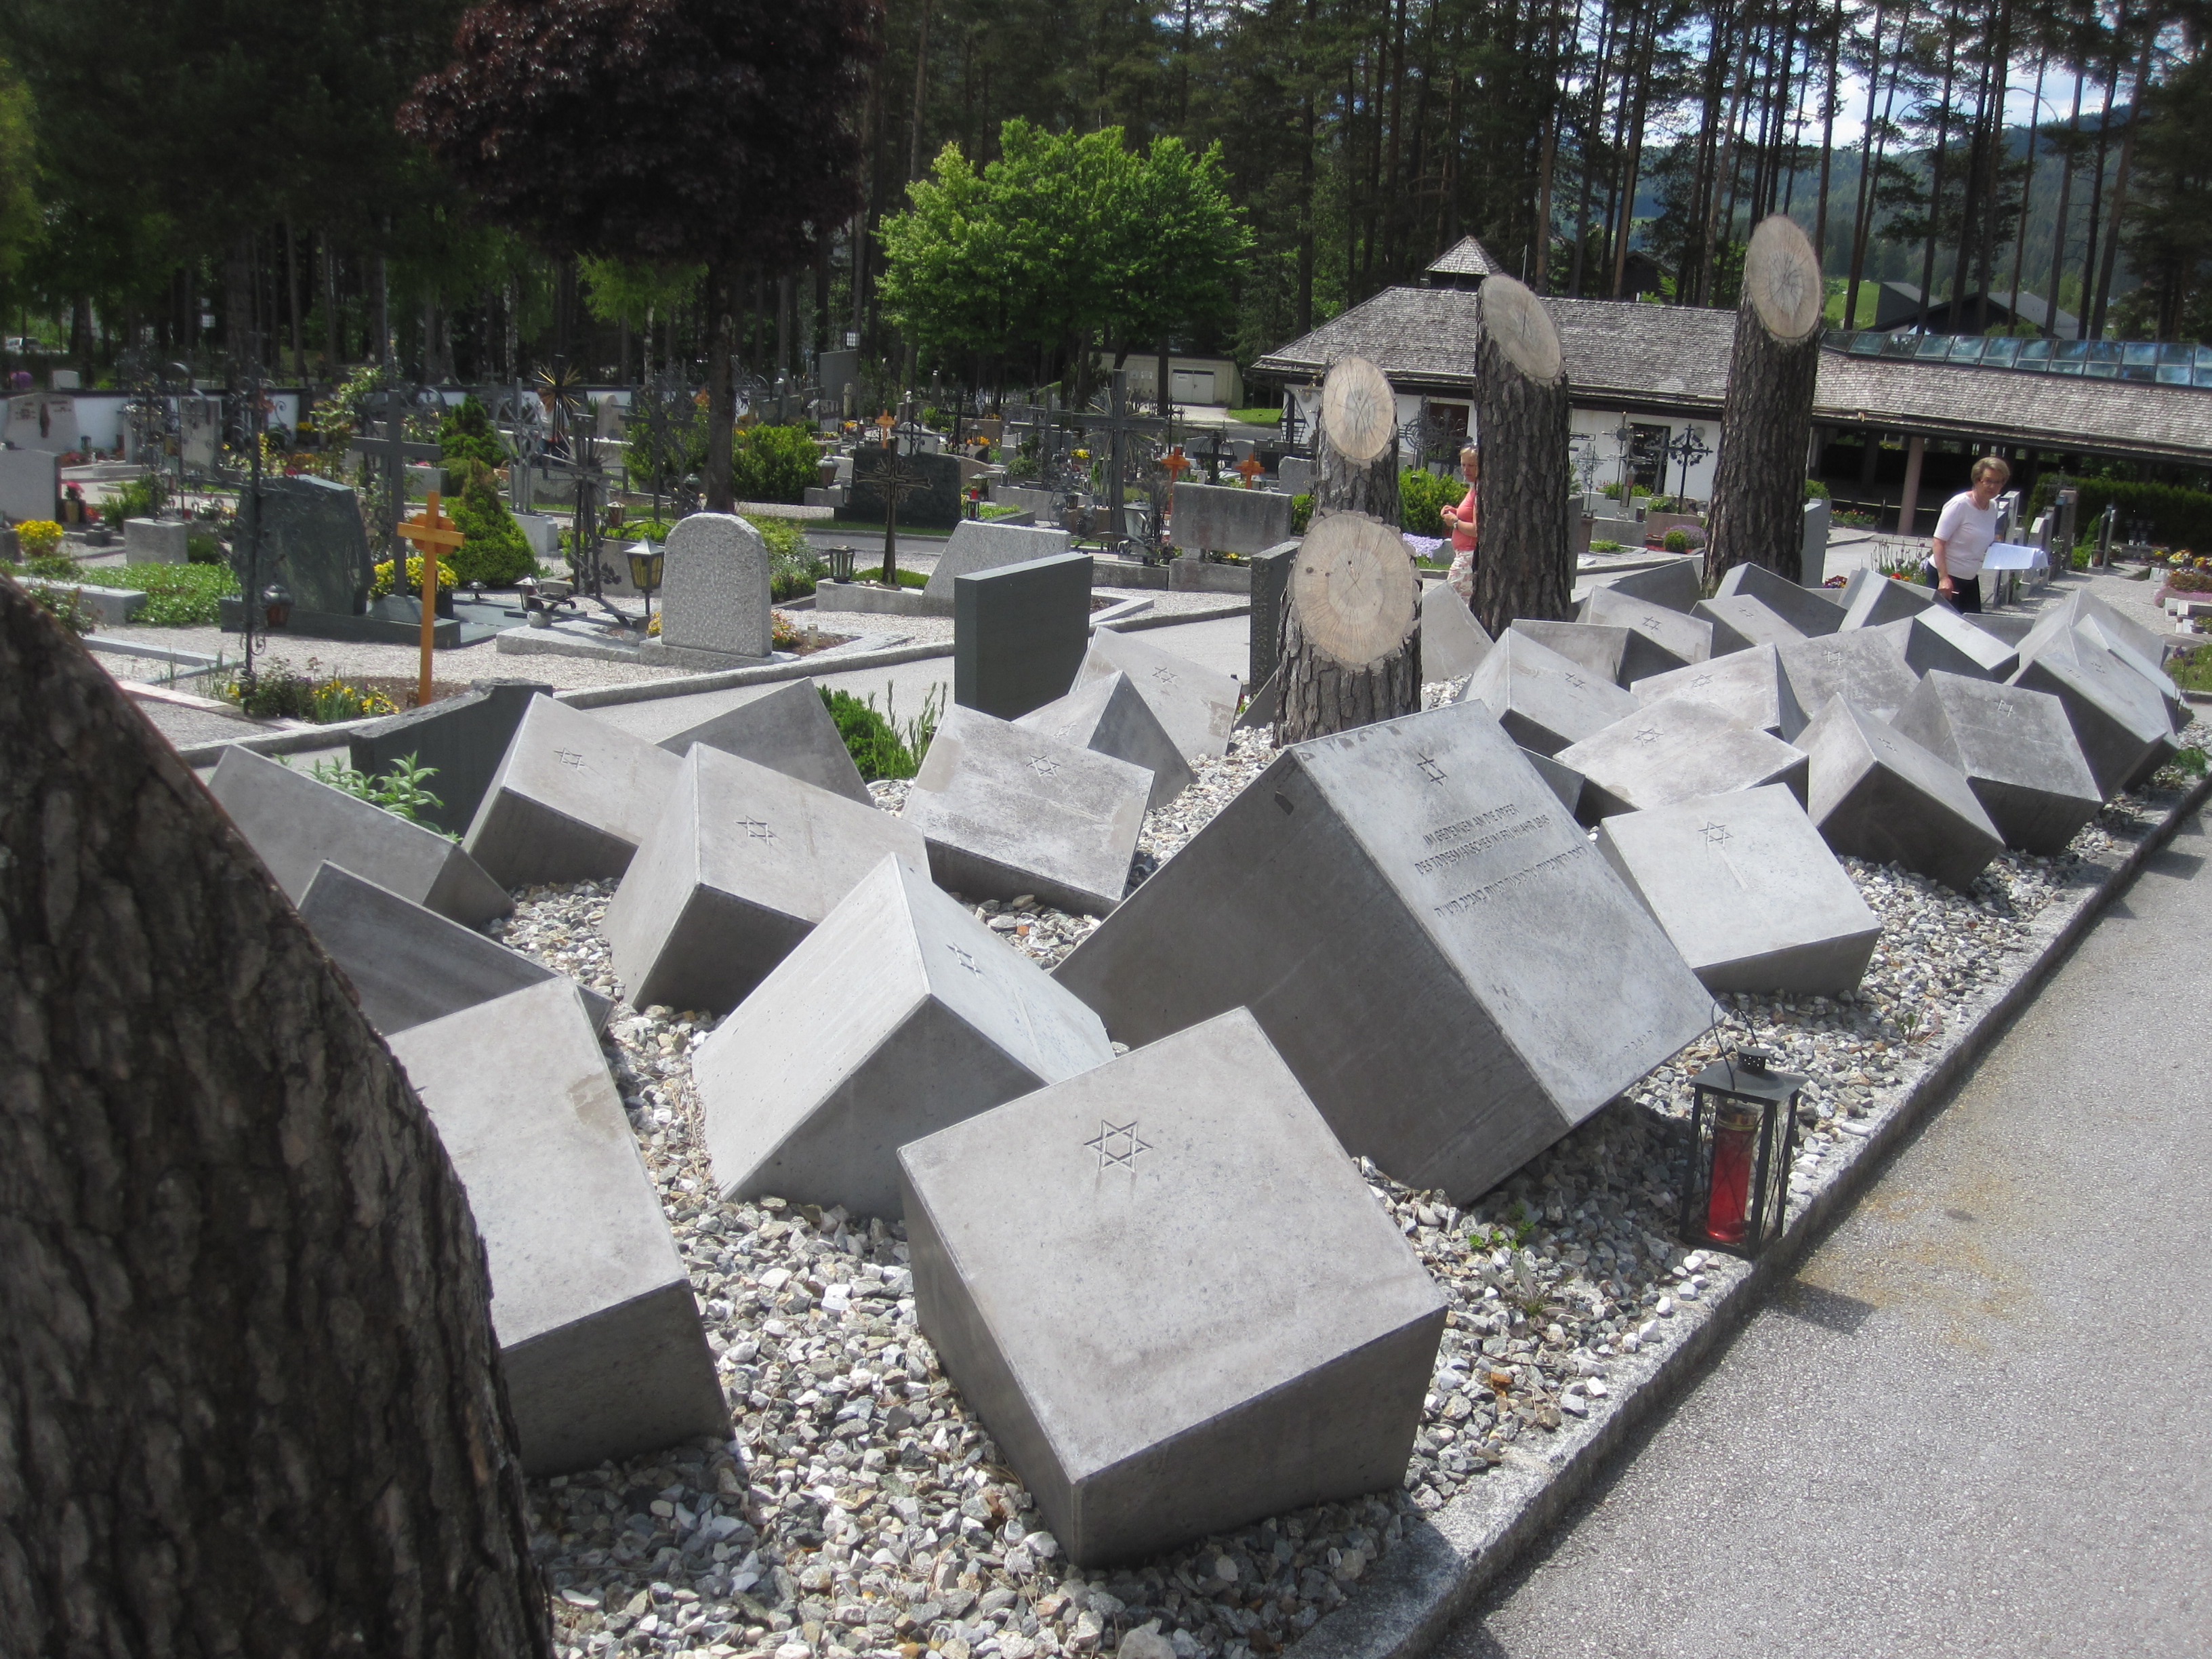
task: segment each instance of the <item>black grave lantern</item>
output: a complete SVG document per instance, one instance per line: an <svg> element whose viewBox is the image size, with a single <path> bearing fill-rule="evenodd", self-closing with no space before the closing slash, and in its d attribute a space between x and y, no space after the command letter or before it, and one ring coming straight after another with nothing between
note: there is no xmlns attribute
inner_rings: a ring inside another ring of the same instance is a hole
<svg viewBox="0 0 2212 1659"><path fill-rule="evenodd" d="M827 550L827 560L830 579L838 583L848 583L853 580L856 559L856 549L848 545L834 547Z"/></svg>
<svg viewBox="0 0 2212 1659"><path fill-rule="evenodd" d="M632 584L645 599L647 619L651 614L651 596L661 585L665 562L665 551L656 548L649 540L641 539L628 549L627 556Z"/></svg>
<svg viewBox="0 0 2212 1659"><path fill-rule="evenodd" d="M1780 1237L1784 1219L1788 1182L1794 1158L1797 1102L1805 1078L1771 1070L1772 1051L1746 1047L1708 1067L1693 1080L1693 1100L1680 1231L1684 1241L1699 1248L1717 1248L1753 1259Z"/></svg>

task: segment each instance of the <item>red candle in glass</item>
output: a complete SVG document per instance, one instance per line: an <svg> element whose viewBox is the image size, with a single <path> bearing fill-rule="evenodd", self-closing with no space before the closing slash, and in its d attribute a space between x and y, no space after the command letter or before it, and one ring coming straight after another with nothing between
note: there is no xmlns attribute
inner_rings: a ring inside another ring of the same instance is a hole
<svg viewBox="0 0 2212 1659"><path fill-rule="evenodd" d="M1741 1244L1747 1232L1747 1215L1760 1117L1755 1110L1740 1106L1721 1105L1716 1113L1711 1183L1706 1222L1708 1235L1718 1243Z"/></svg>

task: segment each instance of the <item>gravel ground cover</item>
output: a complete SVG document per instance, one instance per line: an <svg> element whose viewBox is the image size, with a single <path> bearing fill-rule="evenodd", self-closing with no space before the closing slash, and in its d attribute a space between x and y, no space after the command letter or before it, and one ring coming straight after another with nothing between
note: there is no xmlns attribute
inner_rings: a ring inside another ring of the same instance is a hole
<svg viewBox="0 0 2212 1659"><path fill-rule="evenodd" d="M2030 918L2156 813L2151 801L2123 797L2057 860L2005 854L1963 896L1893 867L1844 862L1885 927L1864 985L1849 999L1729 996L1715 1004L1715 1030L1472 1206L1401 1187L1362 1160L1362 1174L1444 1291L1451 1309L1414 1454L1401 1488L1282 1516L1133 1566L1087 1573L1066 1564L1030 1498L917 1330L900 1224L763 1199L724 1204L714 1195L688 1056L711 1022L683 1011L619 1006L609 1025L610 1060L699 1297L732 1411L735 1434L579 1475L534 1482L538 1557L551 1587L564 1655L744 1654L774 1659L840 1659L848 1655L1012 1659L1119 1651L1132 1659L1266 1659L1335 1607L1421 1512L1439 1509L1526 1443L1601 1408L1619 1358L1666 1340L1670 1319L1746 1271L1734 1258L1686 1250L1675 1241L1675 1167L1693 1074L1727 1045L1757 1040L1807 1077L1793 1196L1921 1069L1920 1048L1972 1000L2018 969ZM527 889L495 935L611 995L620 994L597 926L615 883ZM1178 800L1147 817L1136 873L1170 856L1273 758L1263 734L1243 733ZM1049 967L1096 924L1037 904L984 902L976 913L1011 945ZM879 805L897 811L907 785L872 785Z"/></svg>

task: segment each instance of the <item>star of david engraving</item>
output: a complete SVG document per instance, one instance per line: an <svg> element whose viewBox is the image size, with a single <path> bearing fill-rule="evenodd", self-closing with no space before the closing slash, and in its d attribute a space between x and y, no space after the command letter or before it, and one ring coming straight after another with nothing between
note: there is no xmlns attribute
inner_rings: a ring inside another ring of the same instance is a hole
<svg viewBox="0 0 2212 1659"><path fill-rule="evenodd" d="M1640 744L1648 745L1656 742L1662 735L1656 726L1648 726L1639 730L1634 733L1635 740Z"/></svg>
<svg viewBox="0 0 2212 1659"><path fill-rule="evenodd" d="M1732 834L1724 825L1709 821L1702 827L1701 833L1706 845L1710 847L1723 846L1733 838Z"/></svg>
<svg viewBox="0 0 2212 1659"><path fill-rule="evenodd" d="M1565 683L1577 689L1588 689L1588 682L1576 675L1571 673L1561 676Z"/></svg>
<svg viewBox="0 0 2212 1659"><path fill-rule="evenodd" d="M1179 684L1179 676L1168 667L1162 665L1154 668L1151 672L1151 677L1162 684L1172 687Z"/></svg>
<svg viewBox="0 0 2212 1659"><path fill-rule="evenodd" d="M980 976L982 971L971 954L958 945L948 943L946 948L955 957L960 966L967 971Z"/></svg>
<svg viewBox="0 0 2212 1659"><path fill-rule="evenodd" d="M1691 684L1693 689L1705 689L1713 684L1713 676L1708 673L1698 675Z"/></svg>
<svg viewBox="0 0 2212 1659"><path fill-rule="evenodd" d="M1134 1121L1125 1126L1114 1126L1109 1120L1103 1120L1099 1135L1084 1143L1085 1146L1097 1152L1099 1170L1118 1166L1135 1175L1137 1158L1152 1148L1138 1136Z"/></svg>
<svg viewBox="0 0 2212 1659"><path fill-rule="evenodd" d="M1028 764L1039 776L1048 779L1056 775L1057 763L1045 757L1032 757Z"/></svg>
<svg viewBox="0 0 2212 1659"><path fill-rule="evenodd" d="M1436 760L1430 757L1421 757L1418 762L1418 769L1432 782L1443 782L1447 775Z"/></svg>
<svg viewBox="0 0 2212 1659"><path fill-rule="evenodd" d="M778 838L772 828L761 820L741 819L737 821L737 826L746 830L750 838L765 842L773 842Z"/></svg>
<svg viewBox="0 0 2212 1659"><path fill-rule="evenodd" d="M560 763L572 769L581 771L586 769L585 757L581 753L565 750L556 750L556 757Z"/></svg>

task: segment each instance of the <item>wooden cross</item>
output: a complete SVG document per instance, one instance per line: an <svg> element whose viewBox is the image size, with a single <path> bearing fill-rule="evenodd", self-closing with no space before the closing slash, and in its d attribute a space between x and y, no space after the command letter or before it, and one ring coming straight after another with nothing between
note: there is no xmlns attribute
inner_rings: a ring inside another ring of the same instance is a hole
<svg viewBox="0 0 2212 1659"><path fill-rule="evenodd" d="M452 520L441 515L440 493L430 491L422 516L402 520L396 527L398 534L413 544L423 561L421 594L422 617L417 708L430 703L438 561L441 551L462 547L466 538ZM404 562L400 578L394 587L404 587Z"/></svg>
<svg viewBox="0 0 2212 1659"><path fill-rule="evenodd" d="M1244 479L1245 487L1249 489L1255 486L1257 478L1265 473L1266 468L1263 463L1260 462L1255 454L1248 454L1246 458L1233 469Z"/></svg>
<svg viewBox="0 0 2212 1659"><path fill-rule="evenodd" d="M1182 472L1191 468L1195 464L1186 456L1179 444L1160 458L1158 464L1170 473L1171 489Z"/></svg>

